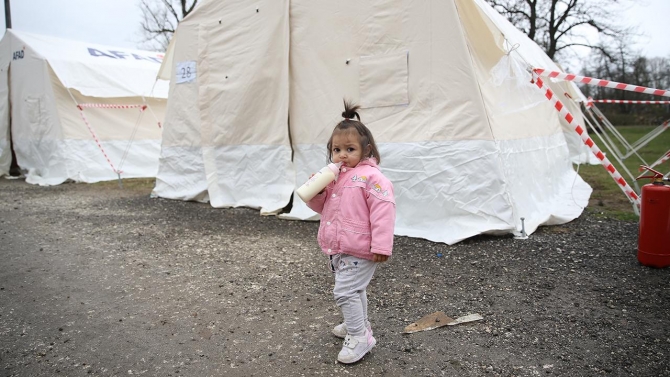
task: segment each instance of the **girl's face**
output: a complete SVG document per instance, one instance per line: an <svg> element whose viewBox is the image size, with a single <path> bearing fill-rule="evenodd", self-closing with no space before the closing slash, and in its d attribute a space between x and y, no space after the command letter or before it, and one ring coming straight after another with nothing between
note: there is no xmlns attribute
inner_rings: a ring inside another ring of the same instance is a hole
<svg viewBox="0 0 670 377"><path fill-rule="evenodd" d="M356 133L348 132L337 132L332 137L332 146L331 151L332 161L335 163L342 162L342 166L346 166L352 168L356 166L360 162L363 157L368 155L370 147L369 145L364 148L361 146L360 139Z"/></svg>

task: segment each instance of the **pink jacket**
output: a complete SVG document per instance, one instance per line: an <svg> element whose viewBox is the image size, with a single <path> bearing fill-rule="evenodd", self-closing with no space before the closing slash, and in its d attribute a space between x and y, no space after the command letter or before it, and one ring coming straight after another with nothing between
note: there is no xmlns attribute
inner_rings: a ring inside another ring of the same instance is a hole
<svg viewBox="0 0 670 377"><path fill-rule="evenodd" d="M392 183L381 173L374 158L362 160L355 168L342 168L337 180L329 184L324 191L316 196L307 203L308 207L321 215L320 225L318 235L318 242L324 253L330 255L341 253L352 255L364 259L373 260L373 253L391 256L393 244L395 217L395 203Z"/></svg>

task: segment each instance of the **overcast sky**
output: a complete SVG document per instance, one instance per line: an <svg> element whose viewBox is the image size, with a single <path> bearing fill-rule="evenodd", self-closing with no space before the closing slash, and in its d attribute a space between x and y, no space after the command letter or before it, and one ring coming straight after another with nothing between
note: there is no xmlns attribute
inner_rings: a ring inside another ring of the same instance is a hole
<svg viewBox="0 0 670 377"><path fill-rule="evenodd" d="M12 29L16 30L118 47L138 48L141 37L141 12L139 6L139 0L10 0ZM0 0L2 30L6 30L4 0Z"/></svg>
<svg viewBox="0 0 670 377"><path fill-rule="evenodd" d="M24 31L119 47L136 48L140 47L141 34L140 30L141 12L138 4L140 0L11 0L12 25L15 30ZM649 36L639 40L636 46L647 57L670 57L670 36L667 31L668 19L670 15L670 0L640 0L636 6L621 14L622 20L627 20L631 26L638 25L640 31ZM0 0L0 24L5 34L4 1Z"/></svg>

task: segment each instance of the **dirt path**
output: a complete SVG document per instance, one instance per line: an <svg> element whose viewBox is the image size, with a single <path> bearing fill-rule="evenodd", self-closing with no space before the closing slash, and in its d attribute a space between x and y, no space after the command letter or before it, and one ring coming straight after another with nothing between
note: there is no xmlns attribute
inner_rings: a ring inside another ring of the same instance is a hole
<svg viewBox="0 0 670 377"><path fill-rule="evenodd" d="M567 225L543 228L524 241L503 237L477 237L452 246L397 236L393 259L380 267L370 288L370 314L378 346L360 362L349 367L334 362L342 342L329 332L342 319L331 298L332 278L316 245L317 224L262 217L253 209L213 209L209 205L149 198L150 183L129 184L122 190L115 184L66 184L55 187L40 187L2 178L0 182L0 376L129 376L333 376L344 375L391 376L597 376L670 376L669 271L642 267L636 261L637 224L586 215ZM453 317L479 312L484 321L407 335L401 333L406 325L436 310Z"/></svg>

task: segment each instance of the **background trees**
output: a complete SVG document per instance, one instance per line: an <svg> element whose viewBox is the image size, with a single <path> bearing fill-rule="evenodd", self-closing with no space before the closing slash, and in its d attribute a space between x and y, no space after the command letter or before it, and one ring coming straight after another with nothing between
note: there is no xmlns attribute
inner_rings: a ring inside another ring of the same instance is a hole
<svg viewBox="0 0 670 377"><path fill-rule="evenodd" d="M670 58L662 57L655 57L649 58L633 52L623 46L618 46L616 53L608 57L598 51L592 54L589 60L582 70L583 75L602 79L654 88L666 89L670 87ZM649 125L658 126L664 121L670 118L670 105L612 104L598 104L599 108L614 125ZM602 87L583 85L581 89L584 95L599 99L654 100L668 100L668 98Z"/></svg>
<svg viewBox="0 0 670 377"><path fill-rule="evenodd" d="M143 42L146 49L165 51L173 34L176 30L178 23L194 9L199 0L140 0L140 8L143 15L143 19L141 23L144 38Z"/></svg>
<svg viewBox="0 0 670 377"><path fill-rule="evenodd" d="M628 0L485 0L543 48L549 57L555 60L561 53L574 46L582 46L598 50L607 55L610 51L601 45L595 44L586 37L588 32L596 32L602 36L609 37L617 37L629 31L615 22L618 18L614 11L618 9L618 6L628 2Z"/></svg>
<svg viewBox="0 0 670 377"><path fill-rule="evenodd" d="M588 48L592 51L586 58L580 57L578 72L570 72L597 78L655 88L666 89L670 88L670 57L645 57L631 47L633 39L636 35L634 29L625 27L619 24L626 6L635 6L628 0L485 0L543 48L549 57L563 66L576 65L568 63L576 57L575 48L579 46ZM658 125L666 119L670 118L670 106L664 105L602 104L597 107L616 125L637 125L641 124ZM607 88L584 85L580 87L585 95L598 99L662 100L667 98L653 96ZM598 35L597 40L588 36Z"/></svg>

